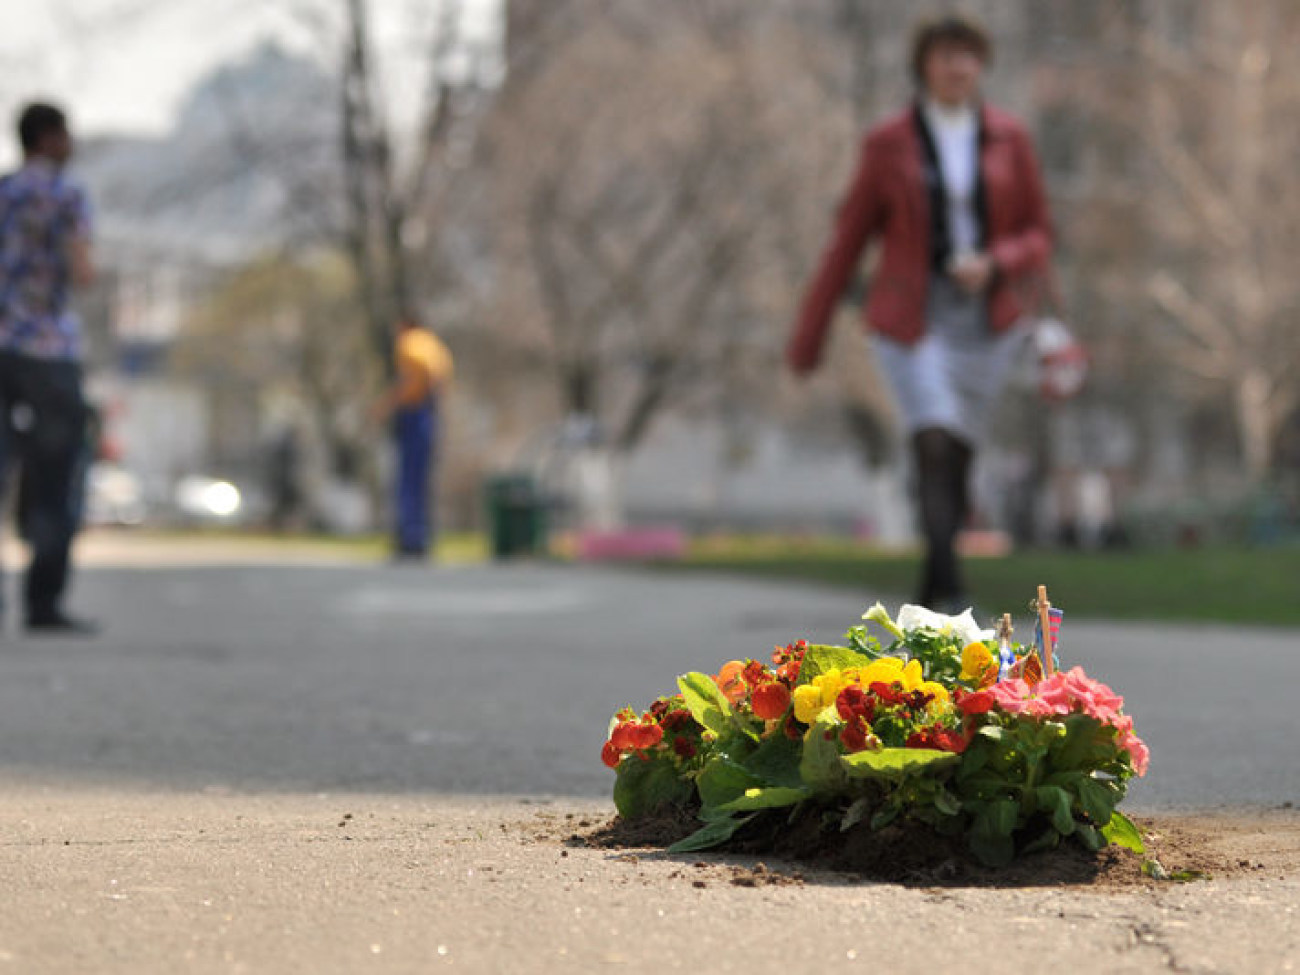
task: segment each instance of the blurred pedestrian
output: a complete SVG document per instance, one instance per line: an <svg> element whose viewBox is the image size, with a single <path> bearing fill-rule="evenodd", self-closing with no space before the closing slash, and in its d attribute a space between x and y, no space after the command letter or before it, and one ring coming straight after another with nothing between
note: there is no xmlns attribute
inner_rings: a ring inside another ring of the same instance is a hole
<svg viewBox="0 0 1300 975"><path fill-rule="evenodd" d="M453 374L453 361L449 350L437 336L409 316L399 324L394 350L395 381L376 406L378 417L390 419L396 448L394 556L399 561L422 561L428 557L434 535L432 494L438 443L440 399Z"/></svg>
<svg viewBox="0 0 1300 975"><path fill-rule="evenodd" d="M55 106L37 103L23 108L17 125L24 159L19 170L0 178L0 407L8 436L8 453L18 469L22 531L33 551L25 583L26 623L30 630L89 634L95 627L68 615L62 606L70 571L70 550L79 520L80 473L86 441L87 410L82 391L80 324L71 306L71 289L89 285L94 277L91 253L91 221L86 193L64 173L74 147L64 113Z"/></svg>
<svg viewBox="0 0 1300 975"><path fill-rule="evenodd" d="M809 374L818 366L833 311L853 279L865 246L878 237L882 251L864 312L877 360L889 381L911 441L926 558L917 600L941 611L963 608L967 601L954 544L968 513L971 464L1025 331L1018 326L1043 296L1052 244L1048 213L1037 158L1023 124L981 98L980 81L991 55L990 39L980 24L960 16L947 16L922 23L914 36L910 63L918 94L911 105L868 131L863 141L858 165L829 243L809 287L786 350L788 364L797 375Z"/></svg>

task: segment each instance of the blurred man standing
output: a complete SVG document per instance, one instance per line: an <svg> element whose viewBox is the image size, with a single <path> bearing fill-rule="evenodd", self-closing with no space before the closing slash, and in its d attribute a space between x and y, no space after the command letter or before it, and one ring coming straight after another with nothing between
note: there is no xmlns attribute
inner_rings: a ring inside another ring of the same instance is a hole
<svg viewBox="0 0 1300 975"><path fill-rule="evenodd" d="M7 456L19 466L23 534L31 545L32 557L25 585L26 619L28 630L81 634L92 633L94 626L66 615L62 603L69 576L71 543L77 527L77 475L85 440L87 412L82 393L80 324L71 308L71 289L91 284L94 274L91 256L89 207L85 193L63 173L74 147L64 112L49 104L31 104L22 111L17 125L24 159L18 171L0 178L0 410L8 443Z"/></svg>
<svg viewBox="0 0 1300 975"><path fill-rule="evenodd" d="M422 561L428 557L433 533L431 486L436 457L440 397L453 372L453 362L449 349L432 333L409 317L399 325L394 351L396 380L379 404L378 413L391 418L397 451L395 549L397 560Z"/></svg>

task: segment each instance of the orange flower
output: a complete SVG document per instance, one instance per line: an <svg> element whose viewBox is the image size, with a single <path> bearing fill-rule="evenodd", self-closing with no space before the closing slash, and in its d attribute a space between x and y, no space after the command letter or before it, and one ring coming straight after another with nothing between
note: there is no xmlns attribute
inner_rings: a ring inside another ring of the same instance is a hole
<svg viewBox="0 0 1300 975"><path fill-rule="evenodd" d="M603 747L601 756L604 764L611 768L616 768L620 762L621 756L621 750L614 745L613 741L607 741Z"/></svg>
<svg viewBox="0 0 1300 975"><path fill-rule="evenodd" d="M743 661L733 660L723 666L715 680L719 688L731 703L735 704L744 699L747 693L747 686L743 677L746 665Z"/></svg>
<svg viewBox="0 0 1300 975"><path fill-rule="evenodd" d="M784 683L773 681L761 685L754 690L752 698L752 705L755 716L763 720L775 720L779 718L785 713L791 702L791 693Z"/></svg>

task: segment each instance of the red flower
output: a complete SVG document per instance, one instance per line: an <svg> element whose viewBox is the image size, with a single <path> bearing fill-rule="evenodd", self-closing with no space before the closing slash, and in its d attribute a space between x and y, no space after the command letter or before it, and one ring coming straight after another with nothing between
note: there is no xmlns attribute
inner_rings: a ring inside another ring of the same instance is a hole
<svg viewBox="0 0 1300 975"><path fill-rule="evenodd" d="M754 713L758 718L765 720L774 720L781 717L789 707L791 699L791 692L785 684L775 681L770 681L755 688L752 694L752 705Z"/></svg>
<svg viewBox="0 0 1300 975"><path fill-rule="evenodd" d="M807 650L807 640L799 640L784 647L776 647L773 656L773 663L778 665L777 678L792 686L797 683L803 659Z"/></svg>
<svg viewBox="0 0 1300 975"><path fill-rule="evenodd" d="M761 662L751 659L745 666L741 676L748 687L755 688L772 680L772 676Z"/></svg>
<svg viewBox="0 0 1300 975"><path fill-rule="evenodd" d="M639 723L631 726L630 736L633 742L632 747L639 750L644 750L652 748L659 744L663 738L663 730L658 724L650 723Z"/></svg>
<svg viewBox="0 0 1300 975"><path fill-rule="evenodd" d="M663 728L667 731L677 730L690 723L692 717L689 711L682 709L677 709L668 712L664 715L660 723Z"/></svg>
<svg viewBox="0 0 1300 975"><path fill-rule="evenodd" d="M941 728L937 730L934 736L935 746L941 750L960 754L964 752L969 742L966 737L953 730Z"/></svg>
<svg viewBox="0 0 1300 975"><path fill-rule="evenodd" d="M918 710L925 708L934 700L935 695L923 691L917 690L904 695L904 701L911 709Z"/></svg>
<svg viewBox="0 0 1300 975"><path fill-rule="evenodd" d="M923 749L933 747L932 737L929 729L919 729L908 736L905 742L905 747Z"/></svg>
<svg viewBox="0 0 1300 975"><path fill-rule="evenodd" d="M847 751L851 753L863 751L875 743L875 737L872 733L871 727L864 716L856 715L848 721L841 733L841 742Z"/></svg>
<svg viewBox="0 0 1300 975"><path fill-rule="evenodd" d="M679 736L674 739L672 747L675 754L682 758L688 760L692 758L696 755L696 749L690 740L681 736Z"/></svg>
<svg viewBox="0 0 1300 975"><path fill-rule="evenodd" d="M959 688L954 695L954 702L957 708L965 715L972 715L985 714L993 708L995 701L995 696L989 690L982 690L968 693Z"/></svg>
<svg viewBox="0 0 1300 975"><path fill-rule="evenodd" d="M620 749L616 747L612 741L607 741L603 747L601 757L604 764L611 768L617 768L621 758L621 753Z"/></svg>
<svg viewBox="0 0 1300 975"><path fill-rule="evenodd" d="M636 724L631 722L622 722L616 726L611 734L610 743L620 751L636 749Z"/></svg>
<svg viewBox="0 0 1300 975"><path fill-rule="evenodd" d="M909 748L935 749L960 754L966 749L968 742L966 738L957 732L938 726L934 726L920 729L907 738L905 746Z"/></svg>
<svg viewBox="0 0 1300 975"><path fill-rule="evenodd" d="M847 721L851 721L855 716L865 717L869 723L874 716L874 706L872 700L860 685L851 684L842 689L836 699L836 706L838 714Z"/></svg>
<svg viewBox="0 0 1300 975"><path fill-rule="evenodd" d="M788 713L784 722L783 729L786 737L792 740L797 741L801 740L803 736L802 732L793 713L793 712Z"/></svg>
<svg viewBox="0 0 1300 975"><path fill-rule="evenodd" d="M876 681L870 684L870 689L873 694L886 704L893 705L903 703L903 695L896 684Z"/></svg>

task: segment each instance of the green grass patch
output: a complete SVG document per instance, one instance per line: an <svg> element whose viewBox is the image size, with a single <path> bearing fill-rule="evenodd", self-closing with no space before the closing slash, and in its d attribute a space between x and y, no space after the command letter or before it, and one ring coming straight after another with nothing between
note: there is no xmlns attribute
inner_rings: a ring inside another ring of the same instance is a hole
<svg viewBox="0 0 1300 975"><path fill-rule="evenodd" d="M306 532L276 533L261 530L214 526L171 530L147 528L120 531L116 529L94 529L101 534L120 534L122 539L201 546L206 542L228 543L246 547L251 551L272 552L277 551L316 554L323 558L351 559L380 562L390 558L393 540L386 534L372 533L345 536ZM438 562L446 564L471 564L486 561L489 555L487 537L479 533L443 533L437 538L436 556Z"/></svg>
<svg viewBox="0 0 1300 975"><path fill-rule="evenodd" d="M1300 625L1300 546L1257 549L1214 549L1142 551L1110 553L1025 552L1002 557L966 558L964 568L972 599L983 613L1024 612L1040 583L1047 585L1053 602L1074 617L1120 619ZM904 600L913 593L920 570L920 553L891 553L843 542L760 538L695 542L687 559L667 568L688 571L710 571L861 589L865 597Z"/></svg>

